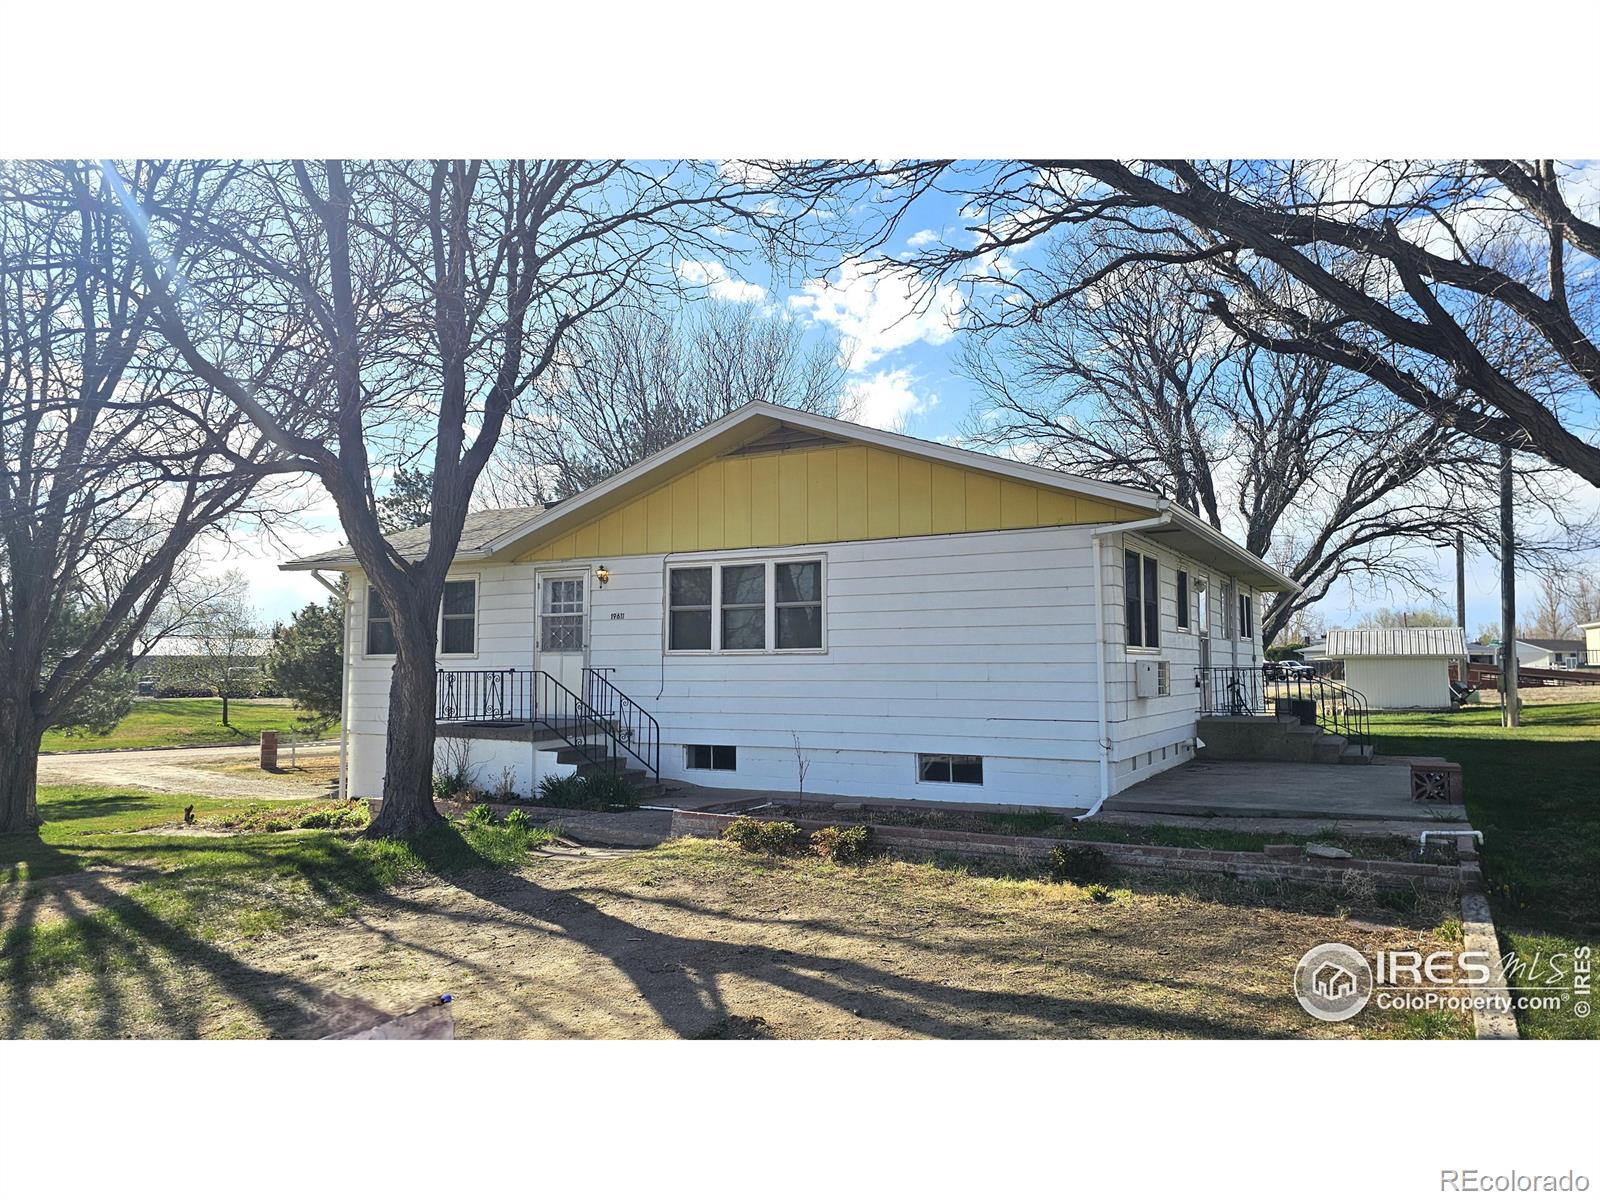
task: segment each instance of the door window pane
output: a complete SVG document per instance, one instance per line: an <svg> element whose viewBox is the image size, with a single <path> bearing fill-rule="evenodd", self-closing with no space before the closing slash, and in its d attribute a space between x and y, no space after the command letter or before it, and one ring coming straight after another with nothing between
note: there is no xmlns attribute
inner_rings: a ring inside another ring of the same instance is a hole
<svg viewBox="0 0 1600 1200"><path fill-rule="evenodd" d="M584 644L584 618L583 581L580 577L560 579L545 579L542 591L542 609L540 617L540 650L551 653L567 653L582 652Z"/></svg>

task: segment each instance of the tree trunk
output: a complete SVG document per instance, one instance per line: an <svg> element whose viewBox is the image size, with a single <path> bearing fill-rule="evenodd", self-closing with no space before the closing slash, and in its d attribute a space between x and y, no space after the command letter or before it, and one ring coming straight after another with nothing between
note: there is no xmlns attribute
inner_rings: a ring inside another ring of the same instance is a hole
<svg viewBox="0 0 1600 1200"><path fill-rule="evenodd" d="M442 821L434 803L433 782L436 687L434 646L437 603L426 607L409 598L404 608L390 604L398 652L391 677L382 804L368 831L369 836L410 838Z"/></svg>
<svg viewBox="0 0 1600 1200"><path fill-rule="evenodd" d="M39 825L36 794L37 762L43 731L24 701L0 700L0 834L32 831Z"/></svg>

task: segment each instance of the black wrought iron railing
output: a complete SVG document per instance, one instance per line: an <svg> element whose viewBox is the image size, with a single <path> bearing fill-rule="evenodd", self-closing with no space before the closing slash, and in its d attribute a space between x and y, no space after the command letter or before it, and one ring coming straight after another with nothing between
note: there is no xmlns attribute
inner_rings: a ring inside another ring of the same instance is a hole
<svg viewBox="0 0 1600 1200"><path fill-rule="evenodd" d="M584 668L584 700L606 725L616 745L644 767L654 779L659 779L661 745L660 728L655 718L611 682L602 671L594 668Z"/></svg>
<svg viewBox="0 0 1600 1200"><path fill-rule="evenodd" d="M614 773L617 763L632 757L642 763L659 780L660 734L656 720L602 677L585 670L584 696L580 696L545 671L509 669L437 670L436 724L484 728L531 725L555 734L593 766Z"/></svg>
<svg viewBox="0 0 1600 1200"><path fill-rule="evenodd" d="M1225 667L1195 668L1195 686L1199 694L1199 713L1203 716L1265 716L1296 717L1363 748L1371 746L1370 719L1366 697L1345 683L1320 675L1294 675L1263 666Z"/></svg>

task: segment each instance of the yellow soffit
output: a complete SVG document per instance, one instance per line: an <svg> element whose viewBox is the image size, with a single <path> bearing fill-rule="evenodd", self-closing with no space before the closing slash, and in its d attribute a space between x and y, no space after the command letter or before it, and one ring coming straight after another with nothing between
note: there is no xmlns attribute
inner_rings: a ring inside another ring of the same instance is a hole
<svg viewBox="0 0 1600 1200"><path fill-rule="evenodd" d="M618 499L612 507L586 515L569 529L552 528L536 546L515 556L521 562L652 553L676 553L1127 521L1149 516L1157 507L1137 508L1064 489L1031 484L972 467L956 466L903 452L843 442L764 451L757 442L692 467L638 495Z"/></svg>

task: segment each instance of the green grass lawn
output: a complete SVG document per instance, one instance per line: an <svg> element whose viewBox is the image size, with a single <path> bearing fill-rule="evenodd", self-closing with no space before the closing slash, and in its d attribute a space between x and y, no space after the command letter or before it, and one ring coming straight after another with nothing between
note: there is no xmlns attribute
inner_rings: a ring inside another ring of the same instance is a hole
<svg viewBox="0 0 1600 1200"><path fill-rule="evenodd" d="M1473 825L1484 833L1483 866L1503 950L1515 950L1521 958L1570 952L1576 945L1600 942L1600 704L1525 705L1520 728L1502 729L1498 710L1472 709L1449 713L1378 714L1373 717L1373 732L1380 754L1441 756L1462 765L1465 803ZM1564 1010L1561 1014L1527 1013L1519 1017L1524 1036L1593 1036L1594 1020L1581 1022Z"/></svg>
<svg viewBox="0 0 1600 1200"><path fill-rule="evenodd" d="M284 703L258 700L230 700L228 727L221 723L221 700L213 698L136 700L130 713L111 733L78 735L48 730L41 746L45 752L80 750L161 748L256 742L262 730L275 729L286 736L294 726L296 710ZM338 738L340 729L336 723L323 737Z"/></svg>

